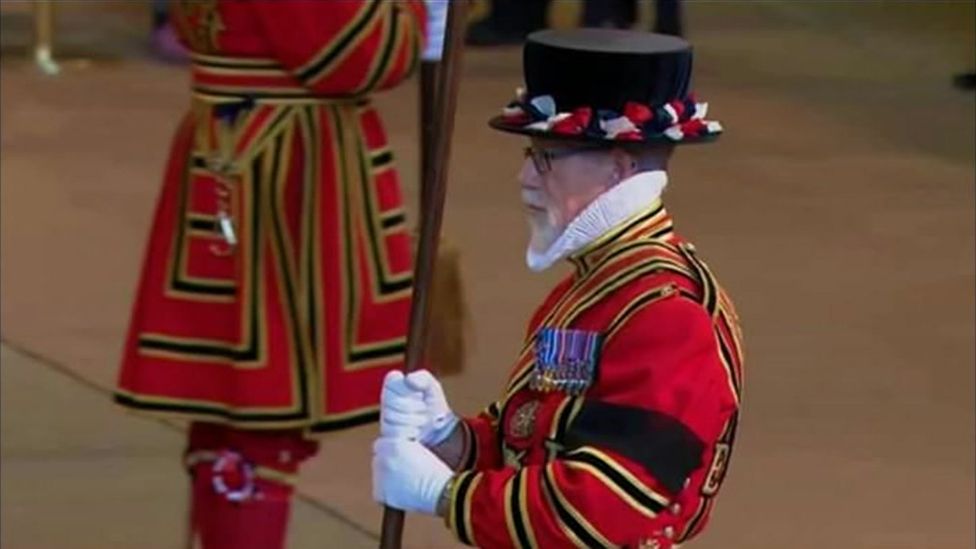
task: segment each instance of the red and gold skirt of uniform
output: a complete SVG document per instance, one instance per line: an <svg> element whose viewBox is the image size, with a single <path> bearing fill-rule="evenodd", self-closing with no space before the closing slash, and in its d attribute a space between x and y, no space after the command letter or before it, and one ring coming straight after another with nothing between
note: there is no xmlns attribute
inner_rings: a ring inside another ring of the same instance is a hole
<svg viewBox="0 0 976 549"><path fill-rule="evenodd" d="M193 106L176 133L152 227L126 345L116 398L120 404L145 411L254 428L338 429L375 419L382 378L389 369L402 366L411 296L411 247L398 180L379 116L364 98L327 99L312 96L272 60L196 57Z"/></svg>

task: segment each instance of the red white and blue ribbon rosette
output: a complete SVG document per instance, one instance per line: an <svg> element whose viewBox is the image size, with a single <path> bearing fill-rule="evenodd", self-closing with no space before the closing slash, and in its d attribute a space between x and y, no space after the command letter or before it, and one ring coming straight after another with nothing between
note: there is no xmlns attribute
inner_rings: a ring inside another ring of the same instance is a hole
<svg viewBox="0 0 976 549"><path fill-rule="evenodd" d="M231 502L241 502L249 500L256 495L255 471L254 466L239 453L232 451L222 451L215 460L212 470L212 484L215 491Z"/></svg>
<svg viewBox="0 0 976 549"><path fill-rule="evenodd" d="M637 142L663 138L674 143L713 136L723 132L720 122L705 119L709 104L697 101L692 93L684 100L674 100L661 105L651 106L632 101L625 104L623 112L585 107L580 107L568 112L560 112L552 96L546 95L526 99L524 90L519 89L515 100L503 109L501 122L510 127L517 127L524 131L553 134L560 136L578 136L590 139Z"/></svg>

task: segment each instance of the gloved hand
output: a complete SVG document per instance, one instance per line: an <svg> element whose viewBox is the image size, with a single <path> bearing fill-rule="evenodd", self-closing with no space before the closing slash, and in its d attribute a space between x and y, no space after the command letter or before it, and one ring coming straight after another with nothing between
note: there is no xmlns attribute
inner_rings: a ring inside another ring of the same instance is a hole
<svg viewBox="0 0 976 549"><path fill-rule="evenodd" d="M452 412L448 404L441 385L428 370L419 370L406 375L399 371L390 371L385 378L381 395L380 428L381 437L410 439L417 440L427 446L437 445L449 436L459 421L458 417Z"/></svg>
<svg viewBox="0 0 976 549"><path fill-rule="evenodd" d="M422 54L422 60L435 62L440 61L442 57L444 41L446 29L446 20L449 0L425 0L427 15L427 35L426 46Z"/></svg>
<svg viewBox="0 0 976 549"><path fill-rule="evenodd" d="M419 440L423 429L430 421L426 413L427 409L423 396L423 392L412 389L406 385L404 373L398 370L392 370L385 376L381 393L380 404L380 436L388 438L400 438L414 440Z"/></svg>
<svg viewBox="0 0 976 549"><path fill-rule="evenodd" d="M380 437L374 442L372 465L373 497L375 501L404 511L431 514L436 514L437 504L446 485L453 474L449 467L428 449L418 442L401 438L388 438Z"/></svg>

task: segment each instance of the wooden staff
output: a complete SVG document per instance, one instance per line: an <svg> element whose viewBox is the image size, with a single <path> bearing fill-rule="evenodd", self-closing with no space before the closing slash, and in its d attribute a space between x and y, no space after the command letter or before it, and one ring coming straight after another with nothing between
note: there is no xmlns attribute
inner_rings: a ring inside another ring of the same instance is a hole
<svg viewBox="0 0 976 549"><path fill-rule="evenodd" d="M468 323L467 309L464 296L465 292L460 263L460 251L449 240L441 239L435 261L434 278L431 283L427 338L424 349L425 363L437 377L460 374L464 369ZM433 161L435 127L439 101L437 97L438 89L438 74L442 68L439 60L423 60L420 65L419 94L419 112L420 162L418 204L423 206L429 203L425 197L429 190L430 180L426 175L431 169ZM425 213L421 206L418 217L421 222Z"/></svg>
<svg viewBox="0 0 976 549"><path fill-rule="evenodd" d="M435 121L436 106L439 104L436 97L438 84L438 75L441 63L437 61L431 61L423 60L420 66L420 87L419 91L420 115L420 203L421 207L427 204L426 196L430 182L427 176L431 169L434 147ZM423 211L421 210L420 215L422 220Z"/></svg>
<svg viewBox="0 0 976 549"><path fill-rule="evenodd" d="M443 64L438 75L436 97L440 106L435 115L431 137L434 143L432 157L424 178L421 208L423 212L414 281L405 369L409 372L417 369L422 365L429 312L429 299L434 266L440 234L446 190L446 179L460 74L461 47L463 42L467 8L467 0L450 0L447 18ZM397 549L401 548L404 519L404 512L387 506L384 510L380 549Z"/></svg>

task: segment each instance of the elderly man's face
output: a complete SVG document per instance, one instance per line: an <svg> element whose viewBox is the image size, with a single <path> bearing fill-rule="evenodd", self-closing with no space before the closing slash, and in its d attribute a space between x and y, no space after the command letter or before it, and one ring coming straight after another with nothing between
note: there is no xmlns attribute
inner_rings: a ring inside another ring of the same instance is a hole
<svg viewBox="0 0 976 549"><path fill-rule="evenodd" d="M527 154L519 175L523 202L527 208L531 234L530 246L534 251L545 252L578 214L596 198L620 180L621 152L556 141L533 139L529 147L535 154Z"/></svg>

